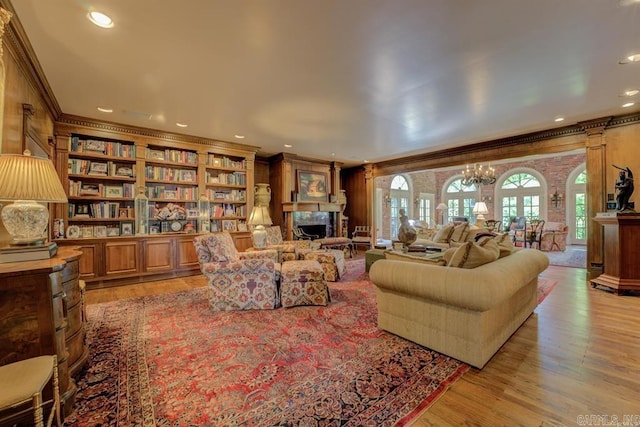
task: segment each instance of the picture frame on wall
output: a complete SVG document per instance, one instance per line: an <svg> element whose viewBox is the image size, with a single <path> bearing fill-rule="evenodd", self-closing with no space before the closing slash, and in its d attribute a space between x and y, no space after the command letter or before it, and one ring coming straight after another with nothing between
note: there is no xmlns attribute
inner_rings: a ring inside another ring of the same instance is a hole
<svg viewBox="0 0 640 427"><path fill-rule="evenodd" d="M298 196L298 201L308 201L327 202L328 200L327 183L327 174L323 172L301 170L297 170L296 184Z"/></svg>

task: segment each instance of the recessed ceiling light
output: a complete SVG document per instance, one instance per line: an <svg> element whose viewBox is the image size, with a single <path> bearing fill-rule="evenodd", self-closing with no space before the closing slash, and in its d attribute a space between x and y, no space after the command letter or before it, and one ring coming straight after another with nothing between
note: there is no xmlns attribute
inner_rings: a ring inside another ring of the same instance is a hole
<svg viewBox="0 0 640 427"><path fill-rule="evenodd" d="M114 109L102 107L97 107L97 110L101 112L108 113L112 113Z"/></svg>
<svg viewBox="0 0 640 427"><path fill-rule="evenodd" d="M335 152L333 152L332 151L331 156L335 156Z"/></svg>
<svg viewBox="0 0 640 427"><path fill-rule="evenodd" d="M635 105L635 103L633 102L629 102L624 104L621 106L624 108L630 107Z"/></svg>
<svg viewBox="0 0 640 427"><path fill-rule="evenodd" d="M565 120L564 117L558 117L553 120L556 122L561 122Z"/></svg>
<svg viewBox="0 0 640 427"><path fill-rule="evenodd" d="M102 28L113 28L114 24L111 18L105 14L95 11L91 11L88 15L89 20L96 25Z"/></svg>
<svg viewBox="0 0 640 427"><path fill-rule="evenodd" d="M632 90L628 90L624 92L621 96L631 97L637 95L639 92L640 94L640 90L636 89Z"/></svg>
<svg viewBox="0 0 640 427"><path fill-rule="evenodd" d="M619 61L619 64L627 64L636 62L640 62L640 54L632 54L623 59L624 60Z"/></svg>
<svg viewBox="0 0 640 427"><path fill-rule="evenodd" d="M365 163L366 163L370 162L367 160L362 161Z"/></svg>
<svg viewBox="0 0 640 427"><path fill-rule="evenodd" d="M188 125L184 123L177 122L176 125L179 127L184 128L188 127Z"/></svg>
<svg viewBox="0 0 640 427"><path fill-rule="evenodd" d="M289 148L293 147L292 146L291 144L284 144L284 147Z"/></svg>
<svg viewBox="0 0 640 427"><path fill-rule="evenodd" d="M243 139L246 137L243 135L237 134L233 136L236 138L239 139Z"/></svg>

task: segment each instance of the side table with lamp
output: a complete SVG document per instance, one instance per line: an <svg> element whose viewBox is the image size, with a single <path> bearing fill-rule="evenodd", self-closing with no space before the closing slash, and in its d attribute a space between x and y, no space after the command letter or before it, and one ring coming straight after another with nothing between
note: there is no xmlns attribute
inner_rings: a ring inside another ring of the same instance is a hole
<svg viewBox="0 0 640 427"><path fill-rule="evenodd" d="M66 203L67 196L53 165L49 159L31 156L28 151L22 155L8 154L0 155L0 200L14 202L3 207L1 216L4 225L12 238L8 245L0 250L0 312L4 313L2 320L5 326L0 331L0 366L44 355L53 355L57 357L60 397L63 415L71 413L76 391L72 376L79 371L89 357L85 341L84 320L82 316L82 295L79 283L79 260L83 253L74 247L57 248L56 243L47 243L47 227L49 223L49 213L47 203Z"/></svg>

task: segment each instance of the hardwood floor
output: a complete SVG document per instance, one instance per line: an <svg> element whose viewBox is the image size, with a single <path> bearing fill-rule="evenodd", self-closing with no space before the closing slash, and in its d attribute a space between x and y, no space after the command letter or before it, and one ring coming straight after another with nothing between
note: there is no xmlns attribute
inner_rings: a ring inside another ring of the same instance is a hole
<svg viewBox="0 0 640 427"><path fill-rule="evenodd" d="M633 417L628 425L640 425L640 294L617 296L603 290L591 288L587 281L585 269L550 266L541 276L559 281L555 288L534 313L489 362L482 370L472 368L459 380L415 422L414 426L450 425L507 426L576 425L587 416L616 416L622 425L625 415ZM87 291L87 300L89 304L145 295L177 291L206 285L203 277L196 276L166 281ZM591 418L591 425L604 425L605 418Z"/></svg>

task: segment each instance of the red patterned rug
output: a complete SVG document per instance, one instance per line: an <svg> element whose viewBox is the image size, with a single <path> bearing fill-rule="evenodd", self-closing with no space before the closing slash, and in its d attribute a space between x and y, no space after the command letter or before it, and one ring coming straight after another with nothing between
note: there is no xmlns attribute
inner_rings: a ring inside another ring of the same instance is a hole
<svg viewBox="0 0 640 427"><path fill-rule="evenodd" d="M90 359L79 380L75 411L65 420L67 426L113 426L330 425L403 425L414 419L469 368L465 364L380 330L376 326L375 290L364 271L364 259L349 261L349 273L343 279L358 277L363 280L330 284L332 301L329 306L225 313L214 313L209 310L204 289L120 301L88 306Z"/></svg>

